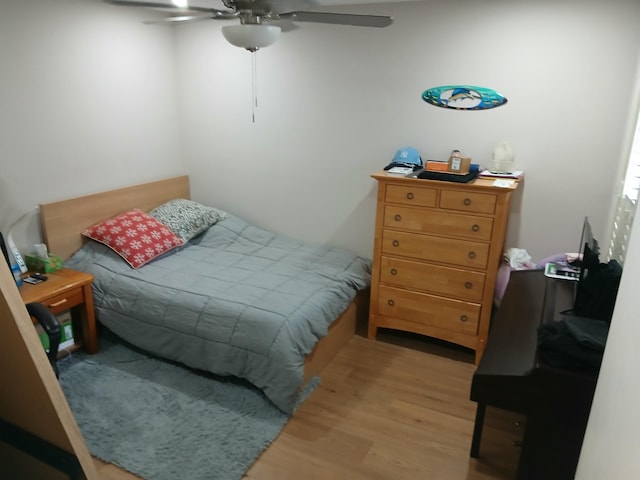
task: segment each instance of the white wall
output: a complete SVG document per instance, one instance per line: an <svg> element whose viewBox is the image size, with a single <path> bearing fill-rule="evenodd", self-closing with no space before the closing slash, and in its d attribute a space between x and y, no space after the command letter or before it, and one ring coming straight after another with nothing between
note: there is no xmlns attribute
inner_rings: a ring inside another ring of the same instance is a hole
<svg viewBox="0 0 640 480"><path fill-rule="evenodd" d="M640 457L638 453L638 433L640 429L640 415L638 411L638 400L640 396L640 384L637 380L637 369L640 364L640 351L637 342L640 337L640 324L638 317L640 303L638 299L637 286L640 281L640 216L636 211L636 217L630 238L628 254L626 259L602 365L576 474L576 480L602 480L637 479L640 471Z"/></svg>
<svg viewBox="0 0 640 480"><path fill-rule="evenodd" d="M588 214L598 238L605 240L616 181L640 41L640 2L627 0L604 3L596 0L516 2L463 0L435 1L336 8L330 10L393 15L395 24L385 29L361 29L327 25L303 24L257 55L258 106L253 124L251 106L251 54L226 44L219 31L220 22L205 22L177 27L177 54L187 170L192 176L194 196L269 228L301 238L342 245L366 255L371 255L376 183L367 176L388 163L396 149L409 144L418 148L425 158L445 159L453 148L458 148L484 166L500 140L508 140L516 151L516 166L526 171L526 181L515 199L507 246L526 248L535 258L577 249L583 217ZM425 88L454 83L493 87L509 98L507 106L481 112L450 111L427 105L419 97Z"/></svg>
<svg viewBox="0 0 640 480"><path fill-rule="evenodd" d="M640 44L640 3L635 0L560 0L516 1L436 0L415 3L333 8L337 11L389 14L395 17L394 26L381 30L303 24L257 55L258 106L254 124L251 120L251 55L222 41L216 22L184 25L173 30L141 24L156 13L103 4L100 0L25 0L0 2L0 229L39 203L187 172L191 174L194 196L279 232L348 247L366 256L371 253L376 184L367 175L385 165L399 146L413 145L427 158L444 158L456 147L481 164L489 160L494 144L507 139L515 147L517 167L526 170L527 177L514 202L508 245L526 248L536 258L574 248L583 216L588 213L598 236L604 237L622 155ZM581 479L632 478L639 468L634 435L638 431L636 366L638 362L635 284L639 277L640 233L635 228L578 474ZM452 83L473 84L497 89L510 99L506 106L486 112L453 112L424 104L419 97L425 88Z"/></svg>
<svg viewBox="0 0 640 480"><path fill-rule="evenodd" d="M344 246L364 255L371 255L376 183L367 175L388 163L397 148L412 144L427 158L443 159L455 147L485 165L497 141L508 140L516 151L516 166L527 171L524 185L515 196L507 246L526 248L534 258L577 248L582 217L588 214L599 238L605 238L622 153L640 36L634 20L640 15L640 3L630 0L603 3L596 0L541 2L453 0L333 7L329 10L393 15L395 23L386 30L299 23L297 30L283 34L279 42L257 53L257 90L259 105L252 123L251 54L226 44L219 31L220 21L182 25L174 29L141 23L160 14L154 11L103 4L100 0L30 0L0 4L0 100L0 202L0 229L39 203L185 172L191 174L194 198L221 207L265 227L301 238ZM483 112L450 111L425 104L419 97L424 89L453 82L493 87L510 98L506 106Z"/></svg>
<svg viewBox="0 0 640 480"><path fill-rule="evenodd" d="M145 17L135 11L106 5L99 0L62 0L54 2L41 0L0 1L0 179L0 229L6 234L10 224L40 203L183 173L177 105L172 29L146 28L141 22ZM28 234L29 244L20 234L22 229L28 232L37 228L37 216L33 215L17 226L16 242L24 249L38 239Z"/></svg>

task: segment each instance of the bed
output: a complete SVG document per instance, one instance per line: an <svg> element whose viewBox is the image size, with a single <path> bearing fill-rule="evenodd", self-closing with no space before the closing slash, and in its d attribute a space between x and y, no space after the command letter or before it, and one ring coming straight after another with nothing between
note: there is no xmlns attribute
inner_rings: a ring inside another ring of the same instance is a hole
<svg viewBox="0 0 640 480"><path fill-rule="evenodd" d="M43 237L50 250L63 258L66 267L88 272L94 276L93 293L98 321L123 339L153 354L220 375L239 377L260 388L275 405L287 413L294 411L300 399L300 391L326 364L354 334L357 322L366 319L371 262L342 249L313 245L267 231L225 212L210 226L183 244L134 269L109 247L85 237L89 227L134 208L153 215L159 206L176 199L190 199L188 176L182 176L40 205Z"/></svg>

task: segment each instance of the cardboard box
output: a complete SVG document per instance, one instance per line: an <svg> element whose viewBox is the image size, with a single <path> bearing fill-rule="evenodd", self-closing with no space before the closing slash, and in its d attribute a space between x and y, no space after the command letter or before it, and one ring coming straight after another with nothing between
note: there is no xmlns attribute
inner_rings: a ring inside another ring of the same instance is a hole
<svg viewBox="0 0 640 480"><path fill-rule="evenodd" d="M449 158L447 171L451 173L465 174L469 173L471 161L470 157L459 157L453 156Z"/></svg>
<svg viewBox="0 0 640 480"><path fill-rule="evenodd" d="M36 272L43 273L50 273L63 268L63 263L60 257L54 254L50 254L48 258L43 258L31 255L25 255L25 262L29 270Z"/></svg>
<svg viewBox="0 0 640 480"><path fill-rule="evenodd" d="M425 169L429 171L437 171L446 172L448 169L448 162L444 161L440 161L428 160L426 164L426 168Z"/></svg>

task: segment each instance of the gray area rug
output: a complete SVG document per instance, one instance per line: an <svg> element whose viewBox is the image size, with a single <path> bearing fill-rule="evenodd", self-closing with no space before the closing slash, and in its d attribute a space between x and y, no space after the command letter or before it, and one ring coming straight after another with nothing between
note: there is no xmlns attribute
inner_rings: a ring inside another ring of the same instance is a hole
<svg viewBox="0 0 640 480"><path fill-rule="evenodd" d="M149 480L202 479L239 480L260 454L277 437L289 417L272 404L259 390L240 380L217 377L185 368L179 365L149 356L111 337L101 338L101 351L96 355L76 354L70 359L60 362L60 384L92 455ZM318 384L316 379L307 390Z"/></svg>

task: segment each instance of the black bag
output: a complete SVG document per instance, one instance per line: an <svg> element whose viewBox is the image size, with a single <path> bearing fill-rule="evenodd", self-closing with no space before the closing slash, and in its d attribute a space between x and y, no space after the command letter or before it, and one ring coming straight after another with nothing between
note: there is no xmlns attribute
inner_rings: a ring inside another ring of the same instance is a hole
<svg viewBox="0 0 640 480"><path fill-rule="evenodd" d="M603 320L565 315L562 320L547 322L538 327L538 353L539 359L543 364L553 367L584 371L595 371L599 369L604 351L609 327L609 323Z"/></svg>
<svg viewBox="0 0 640 480"><path fill-rule="evenodd" d="M589 269L588 273L579 283L577 287L576 298L573 311L573 314L584 317L603 320L607 322L611 321L622 272L622 268L616 260L610 260L607 264L601 263L596 267Z"/></svg>
<svg viewBox="0 0 640 480"><path fill-rule="evenodd" d="M463 175L463 174L448 173L444 172L423 170L417 176L417 178L424 179L438 180L454 182L461 183L467 183L475 179L478 175L478 171L476 170Z"/></svg>

